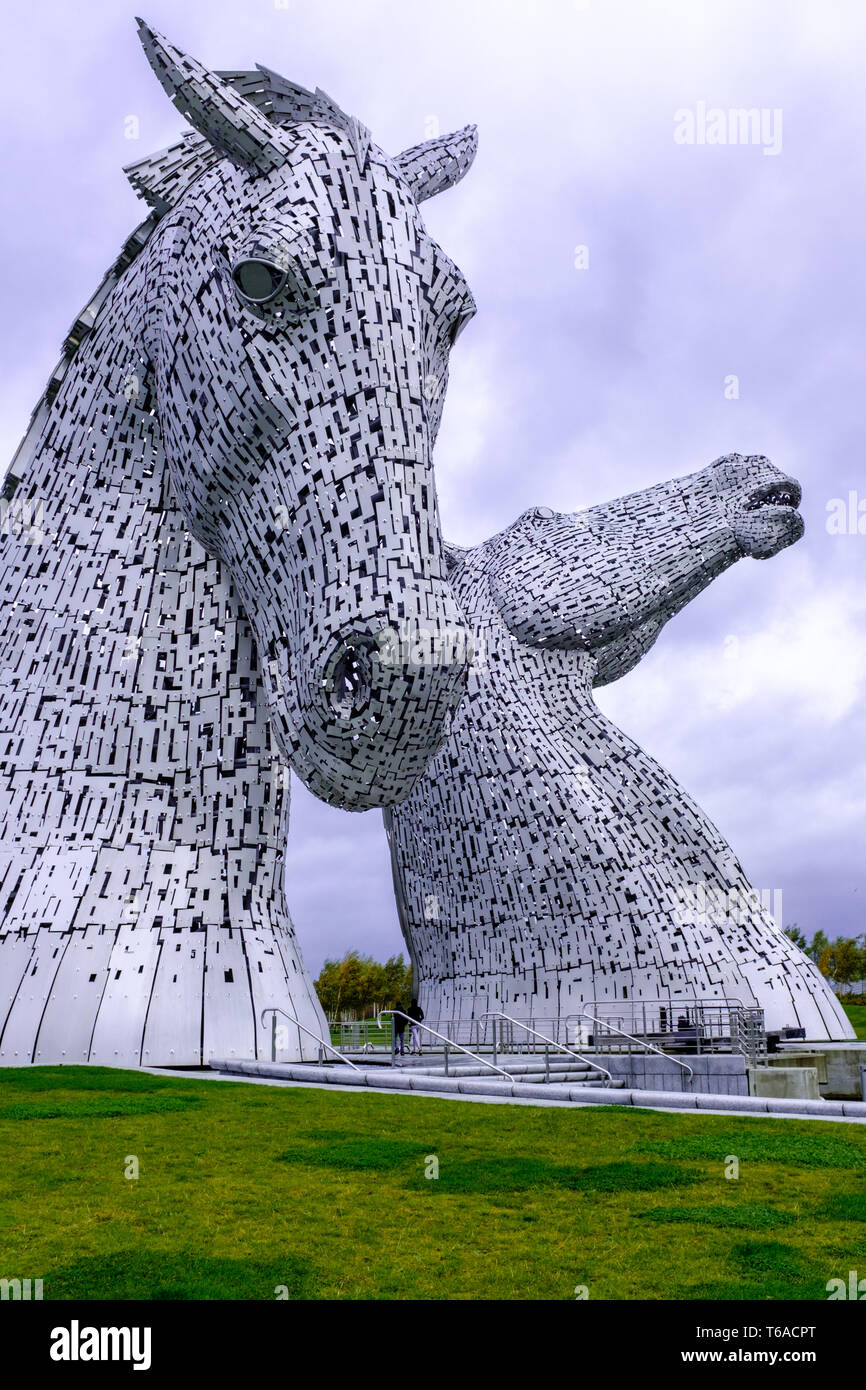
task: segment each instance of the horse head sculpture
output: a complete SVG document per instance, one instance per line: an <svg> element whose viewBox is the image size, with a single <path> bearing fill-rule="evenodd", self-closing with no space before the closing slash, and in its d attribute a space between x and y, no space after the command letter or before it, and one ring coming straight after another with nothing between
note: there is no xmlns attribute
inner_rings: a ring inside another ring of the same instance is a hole
<svg viewBox="0 0 866 1390"><path fill-rule="evenodd" d="M731 454L665 486L664 506L658 501L661 489L616 500L582 513L560 513L548 508L532 508L489 544L491 595L507 627L519 641L544 648L591 650L604 673L619 667L625 647L643 654L666 622L709 583L739 558L768 559L802 538L805 523L798 509L801 486L762 455ZM554 586L549 568L539 557L552 557L569 582ZM599 573L598 554L605 555L605 569Z"/></svg>
<svg viewBox="0 0 866 1390"><path fill-rule="evenodd" d="M468 694L447 743L409 799L386 814L400 914L427 1018L471 1018L495 1007L539 1020L615 1005L627 1012L661 999L726 1001L763 1009L768 1027L804 1026L809 1038L846 1038L852 1029L819 971L784 934L721 834L672 776L608 719L595 703L594 690L623 676L645 656L668 621L730 566L744 557L769 559L801 538L800 485L763 456L730 454L695 472L574 514L533 507L493 539L469 550L450 549L452 584L478 639Z"/></svg>
<svg viewBox="0 0 866 1390"><path fill-rule="evenodd" d="M265 1055L277 1046L277 1019L292 1057L313 1056L328 1027L297 945L285 893L290 763L317 796L350 810L389 805L408 795L449 728L467 676L463 621L446 574L431 464L452 342L474 307L462 275L423 230L418 205L462 176L475 154L475 129L429 141L390 160L323 92L306 92L269 71L211 73L140 24L146 57L192 128L166 150L130 165L127 177L150 208L75 321L3 484L4 525L0 554L0 714L10 735L0 755L0 1059L6 1064L89 1062L197 1065L215 1057Z"/></svg>
<svg viewBox="0 0 866 1390"><path fill-rule="evenodd" d="M352 810L390 804L407 795L445 735L467 676L461 660L397 661L383 636L399 626L429 632L462 630L462 618L446 578L431 457L442 408L450 347L474 306L463 275L425 232L417 205L462 177L476 152L474 126L389 158L372 144L368 132L319 91L311 94L262 68L257 74L215 75L139 23L145 52L162 85L195 130L176 159L147 159L126 170L133 184L163 216L147 248L150 292L142 306L142 335L173 488L193 536L226 566L257 638L273 730L283 754L317 797Z"/></svg>

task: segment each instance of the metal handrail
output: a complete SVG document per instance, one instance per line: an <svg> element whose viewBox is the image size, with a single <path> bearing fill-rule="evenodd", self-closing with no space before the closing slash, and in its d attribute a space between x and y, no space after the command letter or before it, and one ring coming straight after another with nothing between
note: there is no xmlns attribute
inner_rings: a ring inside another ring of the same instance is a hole
<svg viewBox="0 0 866 1390"><path fill-rule="evenodd" d="M693 997L664 995L635 998L631 1000L615 1000L608 998L593 999L582 1001L593 1006L600 1005L616 1005L625 1008L657 1004L672 1008L676 1007L689 1008L697 1006L706 1006L722 1008L728 1008L732 1005L743 1008L753 1008L757 1005L745 1004L738 996L697 996Z"/></svg>
<svg viewBox="0 0 866 1390"><path fill-rule="evenodd" d="M487 1011L479 1017L485 1018L489 1017L504 1019L523 1028L528 1032L541 1039L552 1046L596 1070L603 1072L607 1077L609 1082L613 1080L612 1074L604 1067L586 1057L559 1043L519 1020L512 1017L501 1011Z"/></svg>
<svg viewBox="0 0 866 1390"><path fill-rule="evenodd" d="M519 1079L476 1054L444 1035L431 1028L398 1009L382 1010L377 1016L377 1022L385 1016L398 1014L406 1019L410 1024L423 1029L445 1043L447 1047L452 1047L470 1057L475 1061L491 1069L512 1082Z"/></svg>
<svg viewBox="0 0 866 1390"><path fill-rule="evenodd" d="M370 1041L369 1032L370 1028L375 1026L375 1018L356 1020L343 1020L339 1019L329 1020L331 1028L331 1037L333 1037L333 1028L338 1030L341 1048L369 1053L375 1050L375 1045Z"/></svg>
<svg viewBox="0 0 866 1390"><path fill-rule="evenodd" d="M642 1039L629 1034L604 1020L598 1019L583 1010L580 1014L571 1014L566 1017L566 1025L572 1018L585 1018L599 1026L607 1028L643 1048L671 1060L688 1072L691 1079L694 1079L694 1071L690 1066L671 1054L667 1053Z"/></svg>
<svg viewBox="0 0 866 1390"><path fill-rule="evenodd" d="M276 1061L275 1052L275 1031L276 1013L281 1014L325 1048L332 1052L343 1062L354 1070L360 1071L360 1069L329 1042L326 1041L283 1009L275 1006L270 1006L262 1010L261 1019L262 1028L265 1026L264 1019L269 1012L275 1016L272 1027L272 1060Z"/></svg>
<svg viewBox="0 0 866 1390"><path fill-rule="evenodd" d="M643 1013L644 1030L638 1035L630 1035L649 1048L643 1041L648 1035L646 1012L648 1006L669 1011L672 1021L677 1008L684 1010L687 1016L684 1021L688 1026L688 1015L692 1016L697 1054L725 1050L723 1044L754 1062L759 1062L765 1045L764 1012L759 1005L745 1005L736 996L726 996L721 1000L715 998L675 999L669 995L656 998L630 1001L588 1000L582 1001L591 1008L600 1007L603 1011L616 1005L616 1016L622 1016L622 1011L632 1011L631 1025L636 1027L636 1014L641 1009ZM660 1020L660 1033L673 1039L682 1032L681 1028L667 1030L664 1020ZM616 1026L603 1017L598 1021L614 1031Z"/></svg>

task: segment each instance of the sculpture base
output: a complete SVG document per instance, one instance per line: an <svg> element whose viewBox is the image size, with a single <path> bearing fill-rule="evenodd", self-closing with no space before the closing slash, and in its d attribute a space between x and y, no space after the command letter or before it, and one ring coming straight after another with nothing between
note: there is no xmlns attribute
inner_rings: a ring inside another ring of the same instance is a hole
<svg viewBox="0 0 866 1390"><path fill-rule="evenodd" d="M687 1012L695 1003L736 1003L763 1010L767 1032L780 1032L785 1028L805 1029L805 1039L814 1042L844 1042L857 1037L845 1013L817 968L797 951L796 970L732 974L715 981L699 974L692 963L689 980L680 979L671 971L666 979L655 969L644 972L634 969L619 970L615 984L599 974L582 975L574 972L534 971L480 976L476 974L420 982L419 1000L428 1020L461 1021L480 1018L485 1012L499 1010L520 1020L578 1019L583 1011L592 1012L593 1004L605 1004L605 1017L610 1017L610 1005L622 1005L624 1030L628 1031L627 1016L644 1002L667 1000L672 1021L680 1008Z"/></svg>
<svg viewBox="0 0 866 1390"><path fill-rule="evenodd" d="M282 954L277 933L254 928L209 927L176 930L127 925L112 929L95 926L79 931L54 931L44 928L0 938L0 1065L203 1066L213 1057L271 1058L271 1017L262 1022L263 1010L279 1008L327 1039L327 1026L309 979L290 953ZM318 1044L280 1015L280 1054L295 1060L315 1060Z"/></svg>

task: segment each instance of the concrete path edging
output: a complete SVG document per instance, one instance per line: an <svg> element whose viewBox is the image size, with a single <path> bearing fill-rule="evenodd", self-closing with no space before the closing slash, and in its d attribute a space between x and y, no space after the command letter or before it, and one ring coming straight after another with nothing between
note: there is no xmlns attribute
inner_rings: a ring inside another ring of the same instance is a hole
<svg viewBox="0 0 866 1390"><path fill-rule="evenodd" d="M438 1077L414 1075L408 1070L395 1072L381 1068L354 1071L346 1066L276 1063L239 1059L212 1059L209 1064L212 1069L229 1073L310 1083L365 1087L398 1092L432 1091L441 1094L493 1096L501 1098L556 1100L584 1105L621 1105L645 1108L704 1111L732 1111L809 1118L854 1118L866 1121L866 1102L775 1098L693 1092L649 1091L625 1088L608 1090L570 1084L507 1083L480 1078Z"/></svg>

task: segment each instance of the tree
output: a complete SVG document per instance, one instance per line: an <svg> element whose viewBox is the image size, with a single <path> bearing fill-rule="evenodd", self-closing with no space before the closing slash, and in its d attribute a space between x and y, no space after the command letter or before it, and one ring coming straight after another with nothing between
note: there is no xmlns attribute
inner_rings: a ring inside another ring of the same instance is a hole
<svg viewBox="0 0 866 1390"><path fill-rule="evenodd" d="M362 1006L366 996L367 960L363 958L355 951L349 951L339 964L340 992L341 1003L345 1009L357 1012Z"/></svg>
<svg viewBox="0 0 866 1390"><path fill-rule="evenodd" d="M801 950L808 953L808 940L795 922L784 929L784 934Z"/></svg>
<svg viewBox="0 0 866 1390"><path fill-rule="evenodd" d="M315 985L319 1000L326 1016L333 1017L337 1014L340 1004L340 991L339 964L336 960L328 959L324 964Z"/></svg>
<svg viewBox="0 0 866 1390"><path fill-rule="evenodd" d="M818 930L814 935L811 943L808 948L807 953L814 962L819 963L822 953L826 951L830 946L830 942L822 930Z"/></svg>
<svg viewBox="0 0 866 1390"><path fill-rule="evenodd" d="M390 957L383 968L384 982L383 996L386 1000L384 1007L406 1009L411 1001L412 993L412 965L407 965L402 955Z"/></svg>
<svg viewBox="0 0 866 1390"><path fill-rule="evenodd" d="M821 973L839 985L846 985L864 977L864 951L859 947L856 939L839 937L833 943L829 944L822 950L818 963Z"/></svg>
<svg viewBox="0 0 866 1390"><path fill-rule="evenodd" d="M411 968L404 960L402 955L390 957L383 965L369 956L362 956L355 950L349 950L341 960L326 959L315 985L322 1008L330 1019L345 1018L353 1019L374 1016L379 1010L395 1007L405 1009L411 1000L412 978Z"/></svg>

